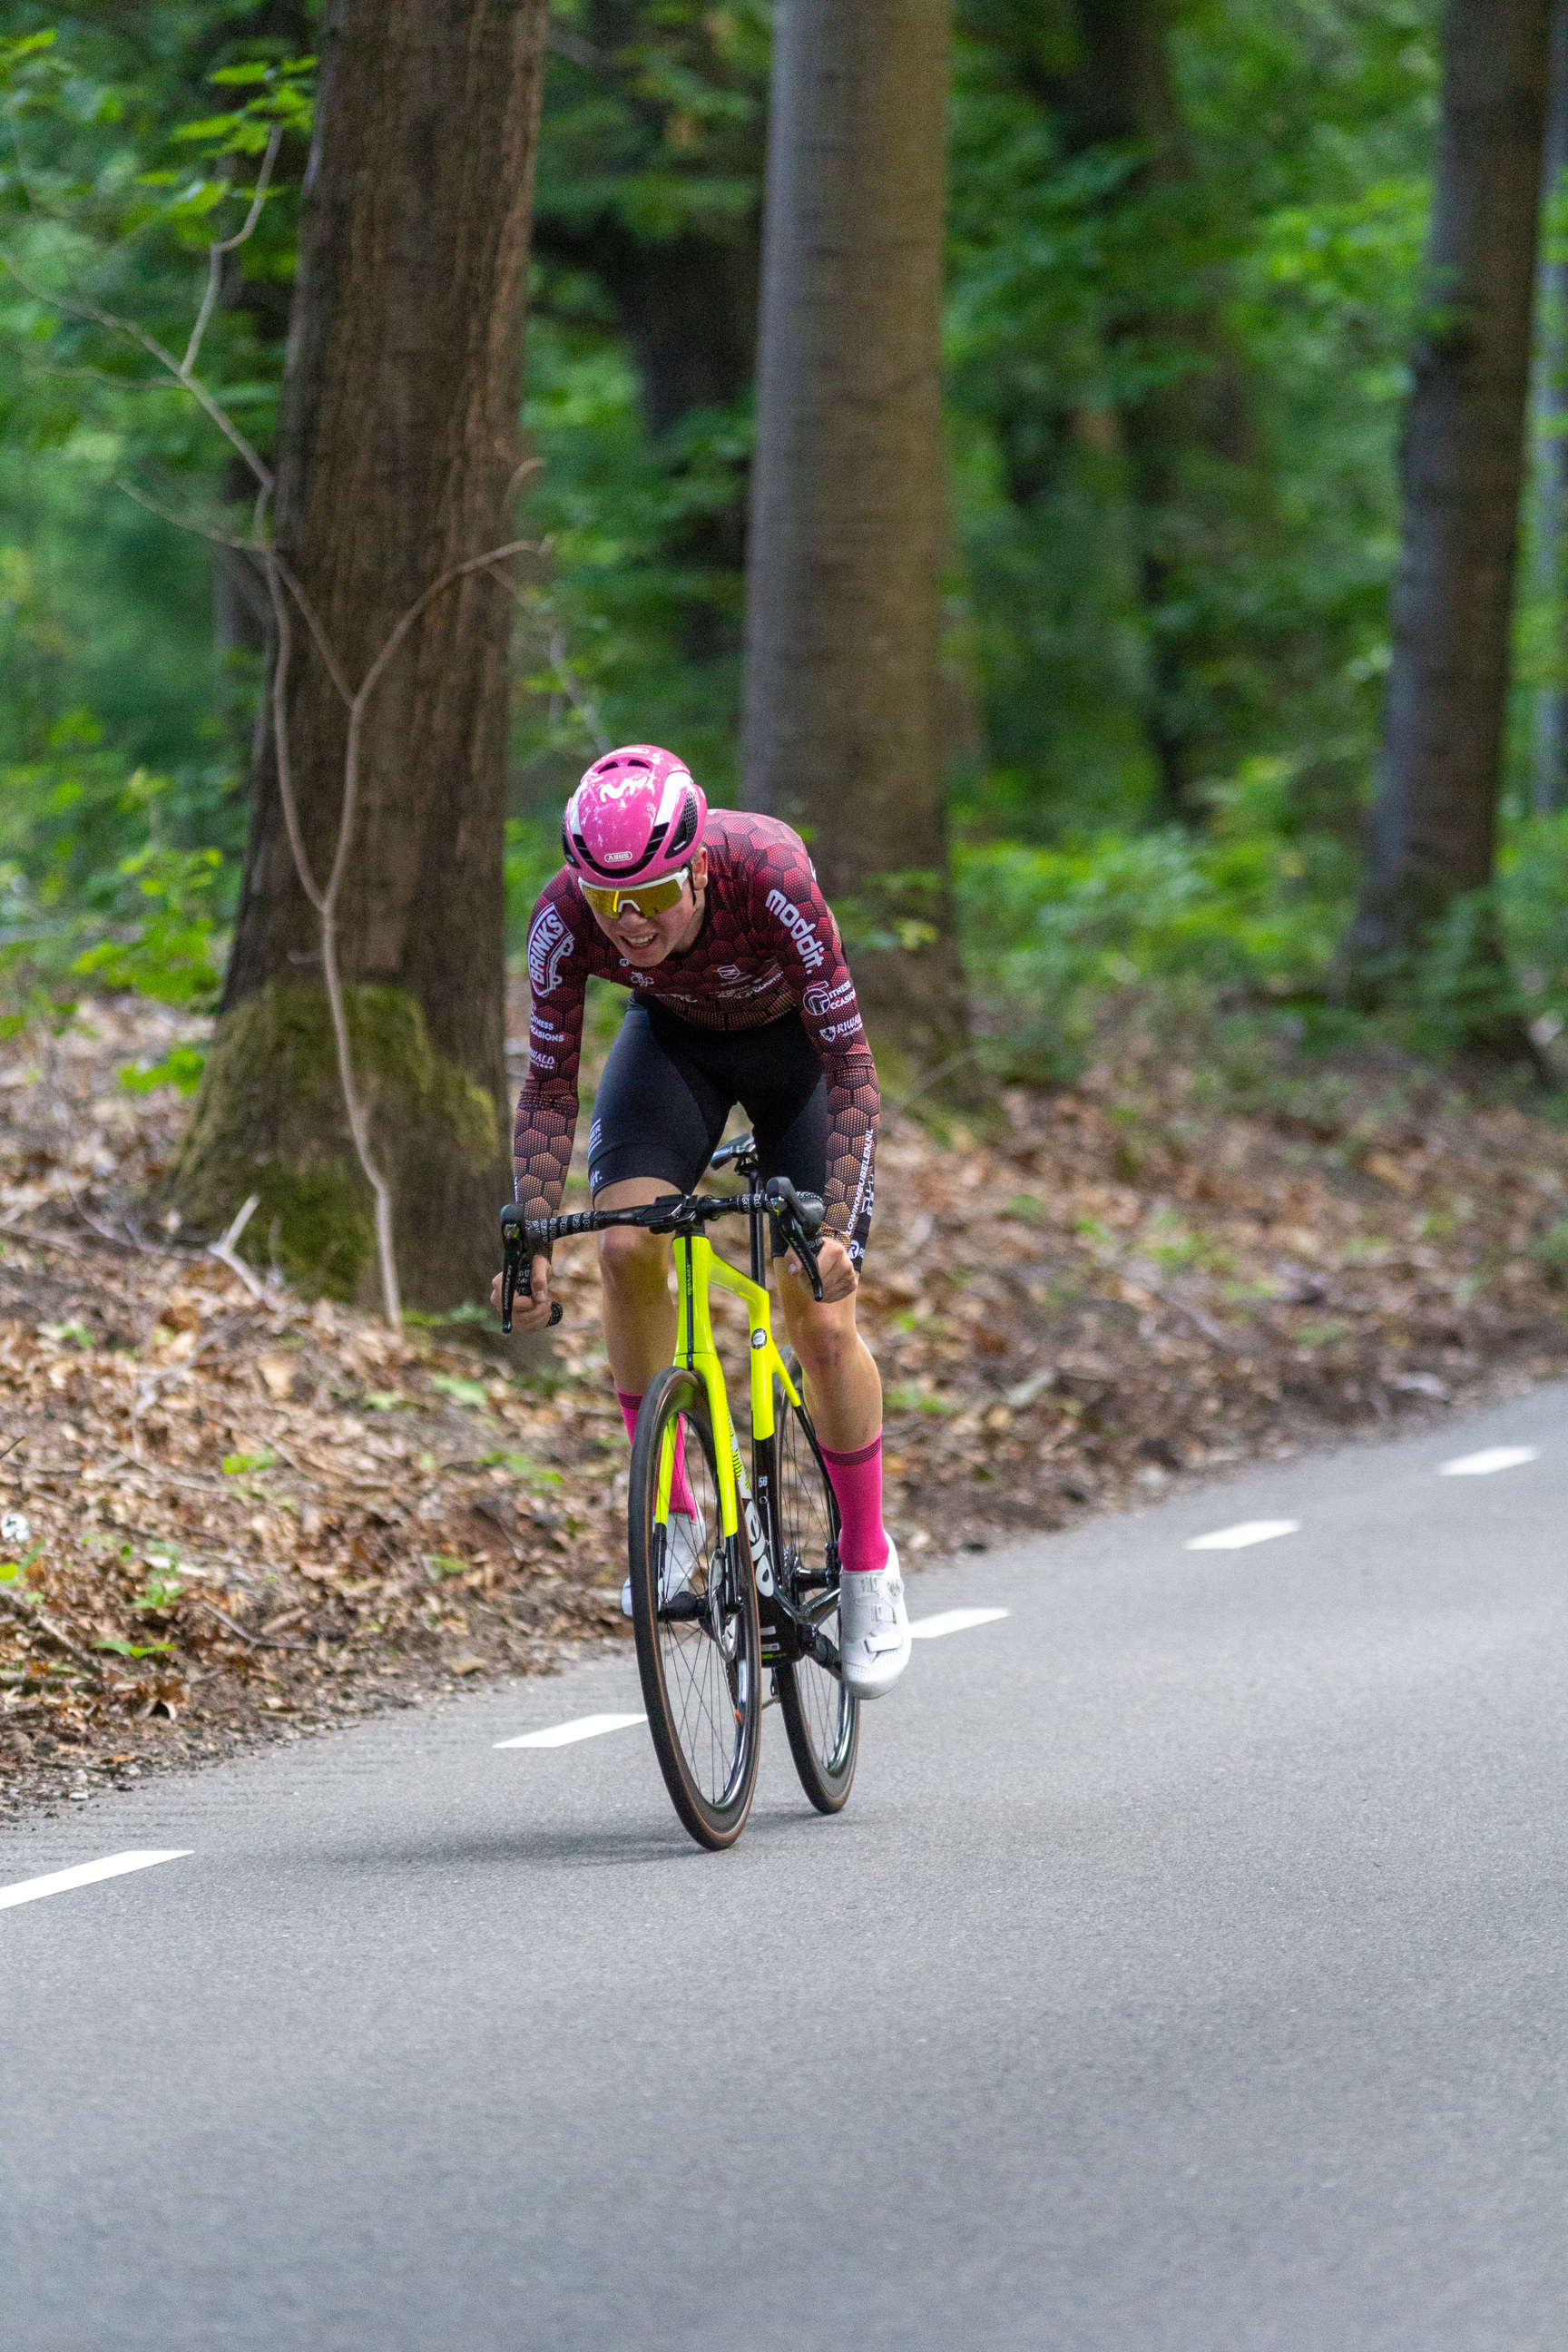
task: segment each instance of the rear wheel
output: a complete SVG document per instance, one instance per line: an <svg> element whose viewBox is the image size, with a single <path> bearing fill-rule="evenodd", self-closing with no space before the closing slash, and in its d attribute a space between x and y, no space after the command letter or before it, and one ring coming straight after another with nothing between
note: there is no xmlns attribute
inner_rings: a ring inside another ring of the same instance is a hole
<svg viewBox="0 0 1568 2352"><path fill-rule="evenodd" d="M638 1416L632 1452L628 1527L633 1616L640 1678L656 1752L676 1811L694 1840L714 1850L731 1844L744 1825L754 1790L759 1748L761 1641L755 1589L742 1535L731 1546L721 1542L712 1425L703 1383L692 1371L670 1366L649 1386ZM684 1469L695 1516L659 1508L658 1487L667 1441Z"/></svg>
<svg viewBox="0 0 1568 2352"><path fill-rule="evenodd" d="M837 1603L838 1516L837 1503L817 1450L809 1417L775 1383L776 1484L784 1587L813 1617L837 1654L839 1646L839 1620ZM838 1675L813 1657L781 1663L775 1670L781 1708L797 1775L811 1803L828 1814L842 1809L852 1785L858 1753L859 1708Z"/></svg>

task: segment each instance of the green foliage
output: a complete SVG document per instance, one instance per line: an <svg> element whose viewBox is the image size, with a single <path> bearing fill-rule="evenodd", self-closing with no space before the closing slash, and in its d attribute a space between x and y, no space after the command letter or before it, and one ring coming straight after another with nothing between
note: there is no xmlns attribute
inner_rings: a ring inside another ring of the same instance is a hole
<svg viewBox="0 0 1568 2352"><path fill-rule="evenodd" d="M76 959L72 972L104 988L131 990L162 1003L187 1009L204 1008L212 1001L220 979L214 956L214 920L210 904L223 866L219 851L211 848L187 853L152 845L121 861L120 871L148 904L144 918L129 935L101 941Z"/></svg>
<svg viewBox="0 0 1568 2352"><path fill-rule="evenodd" d="M1227 1022L1237 1069L1283 1022L1324 1043L1361 1034L1331 999L1388 655L1385 598L1398 529L1393 458L1428 184L1436 87L1436 0L1184 0L1168 13L1185 170L1153 173L1136 142L1088 138L1074 113L1075 9L1067 0L958 0L946 349L953 510L949 667L975 687L984 726L953 733L958 900L968 960L1004 1059L1032 1071L1076 1068L1117 1005ZM164 516L221 517L236 491L221 437L139 345L45 294L136 320L178 353L202 299L208 239L237 230L266 142L280 131L276 179L209 325L203 367L258 446L272 435L309 121L312 10L181 0L62 17L19 0L0 42L0 1024L66 1018L84 984L134 988L183 1010L211 1002L241 845L257 652L213 641L210 551ZM542 131L524 415L538 457L521 526L548 542L519 625L505 887L513 940L555 863L562 792L596 747L635 736L679 743L720 802L735 791L743 512L752 431L743 363L726 394L662 413L648 364L650 300L701 253L755 268L771 16L766 0L556 0ZM1510 816L1496 889L1455 908L1410 975L1401 1039L1435 1055L1495 1017L1568 1020L1568 819ZM1157 520L1169 562L1155 590L1142 562L1128 422L1152 395L1212 396L1234 360L1248 413L1243 457L1183 473ZM302 1156L289 1173L272 1162L259 1233L275 1223L285 1264L352 1293L371 1246L364 1203ZM1152 827L1152 714L1163 648L1187 651L1186 708L1209 759L1202 828ZM942 915L931 877L870 876L841 912L852 946L887 945ZM388 1098L421 1100L437 1078L374 1020L358 1010ZM1561 613L1532 589L1519 637L1529 683L1562 675ZM443 1118L475 1153L490 1116L446 1074ZM195 1088L202 1056L180 1045L123 1083Z"/></svg>

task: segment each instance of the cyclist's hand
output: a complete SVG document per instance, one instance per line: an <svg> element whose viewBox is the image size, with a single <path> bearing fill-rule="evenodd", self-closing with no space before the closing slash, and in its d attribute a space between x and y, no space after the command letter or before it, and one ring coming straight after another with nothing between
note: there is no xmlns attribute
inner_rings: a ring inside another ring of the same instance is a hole
<svg viewBox="0 0 1568 2352"><path fill-rule="evenodd" d="M853 1297L858 1286L858 1277L846 1245L835 1234L824 1234L818 1244L818 1274L823 1294L823 1304L837 1303ZM786 1255L785 1263L790 1274L808 1287L808 1279L804 1266L795 1252Z"/></svg>
<svg viewBox="0 0 1568 2352"><path fill-rule="evenodd" d="M531 1261L531 1297L525 1297L520 1288L513 1300L513 1333L532 1333L547 1328L552 1300L550 1286L551 1260L543 1255L537 1255ZM500 1315L502 1299L502 1275L498 1272L493 1278L491 1298L494 1310Z"/></svg>

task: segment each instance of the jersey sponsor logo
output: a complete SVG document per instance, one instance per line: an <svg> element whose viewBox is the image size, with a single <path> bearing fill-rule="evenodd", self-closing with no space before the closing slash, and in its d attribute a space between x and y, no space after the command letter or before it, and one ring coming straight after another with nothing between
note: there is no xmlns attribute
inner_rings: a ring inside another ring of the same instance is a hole
<svg viewBox="0 0 1568 2352"><path fill-rule="evenodd" d="M775 887L767 895L766 906L795 940L802 961L809 971L815 971L826 959L826 950L816 935L816 927L807 916L791 903L781 890Z"/></svg>
<svg viewBox="0 0 1568 2352"><path fill-rule="evenodd" d="M782 983L783 975L779 967L773 963L762 974L717 992L720 1000L726 1003L741 1001L764 993Z"/></svg>
<svg viewBox="0 0 1568 2352"><path fill-rule="evenodd" d="M873 1171L874 1134L868 1130L863 1141L857 1188L851 1206L849 1221L852 1225L858 1219L863 1207L868 1215L874 1201L874 1175Z"/></svg>
<svg viewBox="0 0 1568 2352"><path fill-rule="evenodd" d="M564 1034L561 1027L537 1015L530 1015L530 1030L532 1034L552 1040L559 1040Z"/></svg>
<svg viewBox="0 0 1568 2352"><path fill-rule="evenodd" d="M733 964L723 964L716 967L716 976L728 982L741 978L741 966Z"/></svg>
<svg viewBox="0 0 1568 2352"><path fill-rule="evenodd" d="M826 1025L819 1029L818 1034L823 1043L826 1043L861 1032L863 1025L861 1019L858 1016L849 1021Z"/></svg>
<svg viewBox="0 0 1568 2352"><path fill-rule="evenodd" d="M595 1118L591 1125L588 1148L590 1155L597 1151L602 1142L602 1120Z"/></svg>
<svg viewBox="0 0 1568 2352"><path fill-rule="evenodd" d="M853 980L847 978L836 985L817 982L806 991L802 1001L804 1011L814 1019L822 1020L851 1002L854 994Z"/></svg>
<svg viewBox="0 0 1568 2352"><path fill-rule="evenodd" d="M536 1070L553 1070L557 1066L556 1057L552 1055L546 1055L533 1049L531 1054L531 1066Z"/></svg>
<svg viewBox="0 0 1568 2352"><path fill-rule="evenodd" d="M571 951L575 941L555 908L547 905L541 912L531 931L527 951L527 964L531 986L536 994L548 993L556 984L561 963Z"/></svg>

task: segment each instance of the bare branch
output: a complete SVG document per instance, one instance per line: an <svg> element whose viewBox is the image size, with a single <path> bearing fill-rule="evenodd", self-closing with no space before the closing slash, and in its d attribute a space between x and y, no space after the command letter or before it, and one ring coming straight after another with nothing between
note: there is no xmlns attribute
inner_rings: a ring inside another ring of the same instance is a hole
<svg viewBox="0 0 1568 2352"><path fill-rule="evenodd" d="M348 740L345 752L344 797L339 841L327 892L328 900L333 902L348 855L358 795L359 751L363 714L372 692L416 620L437 595L465 575L489 569L510 555L531 549L533 541L514 541L449 568L426 588L398 619L371 666L351 704Z"/></svg>
<svg viewBox="0 0 1568 2352"><path fill-rule="evenodd" d="M287 833L299 879L320 919L323 971L344 1107L356 1155L373 1194L378 1260L384 1311L391 1328L401 1333L402 1319L390 1191L371 1150L368 1117L361 1098L353 1065L352 1041L337 954L334 899L343 869L349 815L347 780L331 879L325 892L316 883L306 854L291 771L287 695L292 634L279 558L268 548L267 572L277 635L271 695L275 766Z"/></svg>
<svg viewBox="0 0 1568 2352"><path fill-rule="evenodd" d="M303 588L281 552L268 549L271 559L305 619L336 690L346 708L352 709L354 697L329 639Z"/></svg>
<svg viewBox="0 0 1568 2352"><path fill-rule="evenodd" d="M559 689L570 702L591 741L601 755L613 748L594 704L583 695L567 662L564 635L557 627L551 627L545 636L545 652ZM531 613L526 593L504 574L497 572L494 575L507 590L520 608L537 623L538 615Z"/></svg>
<svg viewBox="0 0 1568 2352"><path fill-rule="evenodd" d="M235 551L260 555L268 553L266 547L243 540L192 517L183 516L165 507L140 488L126 478L116 477L114 486L146 509L177 528L203 537L214 545Z"/></svg>
<svg viewBox="0 0 1568 2352"><path fill-rule="evenodd" d="M317 914L325 918L327 899L314 878L303 844L292 781L287 712L287 687L292 647L292 631L276 557L266 564L276 632L276 651L271 683L274 753L280 798L289 845L300 884Z"/></svg>
<svg viewBox="0 0 1568 2352"><path fill-rule="evenodd" d="M184 385L241 457L263 488L271 489L272 475L254 448L200 381L184 372L181 365L157 339L133 321L122 319L93 304L55 294L38 285L1 248L0 264L34 299L68 315L90 320L111 331L124 334L156 359L176 382Z"/></svg>
<svg viewBox="0 0 1568 2352"><path fill-rule="evenodd" d="M178 373L182 380L189 383L212 312L220 295L223 257L247 241L258 226L282 133L281 123L273 125L258 173L250 205L244 225L235 236L209 246L209 270L207 286Z"/></svg>

